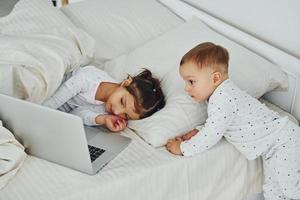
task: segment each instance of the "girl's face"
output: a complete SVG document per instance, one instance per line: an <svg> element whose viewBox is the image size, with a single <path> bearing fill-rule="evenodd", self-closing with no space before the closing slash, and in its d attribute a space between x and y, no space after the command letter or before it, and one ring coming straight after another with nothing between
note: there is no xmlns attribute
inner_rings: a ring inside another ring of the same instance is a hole
<svg viewBox="0 0 300 200"><path fill-rule="evenodd" d="M195 100L198 102L201 102L207 100L213 92L216 87L214 81L214 72L212 68L208 67L199 68L195 62L190 61L180 66L180 68L179 72L181 76L185 82L185 90L188 94L190 96Z"/></svg>
<svg viewBox="0 0 300 200"><path fill-rule="evenodd" d="M126 88L123 86L127 86L127 84L131 84L125 81L109 96L109 97L106 103L106 111L108 112L126 119L136 120L140 118L140 116L137 112L135 108L134 101L134 96L130 94Z"/></svg>

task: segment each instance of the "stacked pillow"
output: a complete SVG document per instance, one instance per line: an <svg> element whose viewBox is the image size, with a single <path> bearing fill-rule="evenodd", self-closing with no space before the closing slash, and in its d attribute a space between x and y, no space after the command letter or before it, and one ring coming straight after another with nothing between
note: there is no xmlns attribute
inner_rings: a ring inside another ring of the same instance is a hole
<svg viewBox="0 0 300 200"><path fill-rule="evenodd" d="M65 28L69 27L70 28L75 28L71 21L59 10L52 6L51 1L45 0L19 0L15 5L12 11L7 15L1 18L0 19L0 32L3 34L8 34L21 35L25 33L44 32L47 30L52 30L56 27L58 29L62 27Z"/></svg>
<svg viewBox="0 0 300 200"><path fill-rule="evenodd" d="M221 45L228 49L230 54L229 73L230 78L242 89L257 98L261 97L264 93L276 89L282 89L287 87L287 76L279 67L214 31L204 24L201 20L195 18L151 41L129 53L112 60L105 63L104 69L116 78L120 80L125 77L127 73L133 74L145 67L149 69L162 80L162 86L166 96L166 107L149 118L129 122L129 127L135 130L147 142L154 146L160 146L165 144L168 139L184 133L192 129L198 124L203 124L206 119L206 105L193 102L185 96L184 87L184 83L179 77L178 73L180 60L185 53L192 48L200 43L208 41Z"/></svg>
<svg viewBox="0 0 300 200"><path fill-rule="evenodd" d="M150 40L162 34L168 30L181 24L184 21L171 12L155 0L88 0L62 7L62 10L76 26L86 31L94 37L96 41L95 62L96 63L100 64L109 59L115 58L115 57L132 50Z"/></svg>

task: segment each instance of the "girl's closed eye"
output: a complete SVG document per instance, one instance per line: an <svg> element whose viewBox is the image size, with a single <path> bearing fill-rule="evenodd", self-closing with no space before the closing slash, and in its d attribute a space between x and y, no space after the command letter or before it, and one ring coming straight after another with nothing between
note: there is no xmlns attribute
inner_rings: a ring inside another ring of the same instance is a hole
<svg viewBox="0 0 300 200"><path fill-rule="evenodd" d="M125 107L126 109L126 100L124 96L122 99L121 97L121 103L124 109ZM125 113L125 118L128 119L129 119L129 115Z"/></svg>
<svg viewBox="0 0 300 200"><path fill-rule="evenodd" d="M121 99L121 103L122 107L126 107L125 101L124 97L122 98Z"/></svg>

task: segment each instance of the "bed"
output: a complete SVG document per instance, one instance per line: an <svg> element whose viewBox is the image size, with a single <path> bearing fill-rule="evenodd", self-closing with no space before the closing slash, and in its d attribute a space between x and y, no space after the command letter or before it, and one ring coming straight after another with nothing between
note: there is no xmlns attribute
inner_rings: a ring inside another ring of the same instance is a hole
<svg viewBox="0 0 300 200"><path fill-rule="evenodd" d="M158 1L150 0L87 0L60 8L50 8L50 3L45 0L20 0L15 7L5 8L0 19L0 92L34 102L40 103L52 94L59 85L64 74L74 69L90 63L108 72L115 78L120 80L128 73L134 73L144 66L151 67L151 71L161 79L167 102L166 107L149 118L130 122L128 128L120 134L133 139L133 143L120 154L96 175L90 176L30 155L26 159L19 171L0 192L0 198L5 200L30 199L48 200L77 199L132 199L225 200L261 200L263 178L261 159L248 161L231 145L223 140L207 152L191 158L185 158L172 155L166 151L163 145L167 139L175 136L206 120L205 105L192 104L183 94L183 86L175 68L184 52L199 42L209 40L225 45L232 54L230 75L241 87L273 109L297 123L300 118L299 59L300 52L297 45L289 42L297 36L296 24L284 24L287 28L281 31L294 32L289 41L284 41L285 37L277 38L269 32L254 28L258 24L250 24L244 28L248 16L237 19L245 10L236 10L236 16L221 11L223 5L200 1L162 0ZM291 13L299 8L299 3L294 3ZM225 2L228 7L237 3L233 0ZM245 68L239 68L242 62ZM288 20L291 15L284 15Z"/></svg>

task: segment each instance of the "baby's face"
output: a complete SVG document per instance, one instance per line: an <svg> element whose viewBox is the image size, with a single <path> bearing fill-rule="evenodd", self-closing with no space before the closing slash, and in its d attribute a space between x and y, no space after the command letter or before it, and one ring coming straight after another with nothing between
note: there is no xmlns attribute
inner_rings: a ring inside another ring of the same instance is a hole
<svg viewBox="0 0 300 200"><path fill-rule="evenodd" d="M107 101L105 106L107 112L121 117L125 119L130 119L135 120L140 118L138 113L136 111L134 103L134 99L133 95L130 94L125 87L121 86L119 86L109 97Z"/></svg>
<svg viewBox="0 0 300 200"><path fill-rule="evenodd" d="M208 67L204 67L200 69L195 62L187 62L180 66L179 72L182 78L185 82L185 90L188 94L190 96L195 100L198 102L201 102L207 100L213 92L215 88L215 86L213 80L213 69L212 69Z"/></svg>

